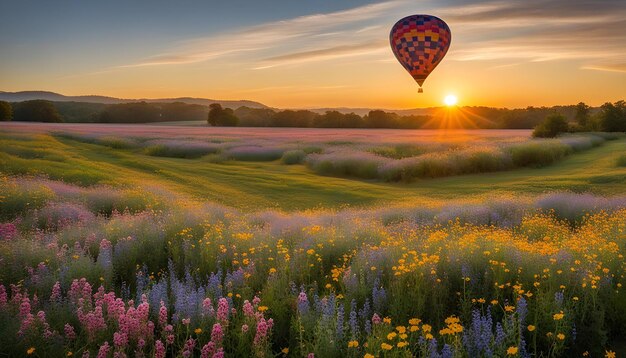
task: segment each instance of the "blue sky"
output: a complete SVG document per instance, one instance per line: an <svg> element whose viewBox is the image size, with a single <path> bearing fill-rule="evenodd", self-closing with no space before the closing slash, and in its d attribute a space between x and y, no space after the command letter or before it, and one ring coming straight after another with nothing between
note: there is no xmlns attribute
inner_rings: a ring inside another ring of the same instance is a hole
<svg viewBox="0 0 626 358"><path fill-rule="evenodd" d="M548 105L586 101L592 104L621 99L626 91L626 2L621 0L431 1L392 0L375 2L353 1L134 1L33 1L0 2L0 91L40 89L70 94L100 94L121 97L165 97L186 96L254 99L278 107L355 106L397 108L437 105L447 93L456 93L462 104L505 106ZM439 16L451 26L453 37L450 52L426 82L424 95L416 96L416 85L395 61L387 43L389 29L398 18L415 13L427 13Z"/></svg>

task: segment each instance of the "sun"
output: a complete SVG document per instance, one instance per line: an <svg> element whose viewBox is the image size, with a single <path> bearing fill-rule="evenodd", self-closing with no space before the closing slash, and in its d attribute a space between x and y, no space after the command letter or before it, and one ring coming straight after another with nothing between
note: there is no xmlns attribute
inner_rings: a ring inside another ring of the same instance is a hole
<svg viewBox="0 0 626 358"><path fill-rule="evenodd" d="M457 104L458 100L458 99L455 95L449 94L451 95L447 95L444 99L444 102L446 106L453 106Z"/></svg>

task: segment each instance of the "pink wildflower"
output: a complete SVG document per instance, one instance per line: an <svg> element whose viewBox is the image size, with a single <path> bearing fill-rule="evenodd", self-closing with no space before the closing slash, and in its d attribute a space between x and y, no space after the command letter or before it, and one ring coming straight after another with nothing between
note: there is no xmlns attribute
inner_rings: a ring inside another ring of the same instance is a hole
<svg viewBox="0 0 626 358"><path fill-rule="evenodd" d="M124 349L126 346L128 342L128 336L126 333L122 332L115 332L113 338L114 346L119 349Z"/></svg>
<svg viewBox="0 0 626 358"><path fill-rule="evenodd" d="M65 336L67 340L73 340L76 338L76 334L74 328L68 323L66 323L64 327L64 330Z"/></svg>
<svg viewBox="0 0 626 358"><path fill-rule="evenodd" d="M208 358L212 357L215 352L215 343L211 341L210 341L202 347L201 352L201 358Z"/></svg>
<svg viewBox="0 0 626 358"><path fill-rule="evenodd" d="M222 328L222 327L219 323L215 323L212 328L211 336L211 340L217 345L221 344L222 340L223 340L224 334Z"/></svg>
<svg viewBox="0 0 626 358"><path fill-rule="evenodd" d="M108 342L105 341L103 345L100 346L97 356L97 358L106 358L108 355L110 347Z"/></svg>
<svg viewBox="0 0 626 358"><path fill-rule="evenodd" d="M50 301L55 302L59 302L61 299L61 290L60 283L58 280L54 285L52 289L52 292L50 297Z"/></svg>
<svg viewBox="0 0 626 358"><path fill-rule="evenodd" d="M229 306L228 301L224 298L220 298L218 302L217 317L218 321L224 322L228 321L229 311Z"/></svg>
<svg viewBox="0 0 626 358"><path fill-rule="evenodd" d="M268 333L268 326L266 321L263 317L257 324L256 332L253 343L255 344L253 345L258 345L265 341L266 338Z"/></svg>
<svg viewBox="0 0 626 358"><path fill-rule="evenodd" d="M161 340L157 340L155 341L154 356L156 358L165 358L166 354L165 347Z"/></svg>

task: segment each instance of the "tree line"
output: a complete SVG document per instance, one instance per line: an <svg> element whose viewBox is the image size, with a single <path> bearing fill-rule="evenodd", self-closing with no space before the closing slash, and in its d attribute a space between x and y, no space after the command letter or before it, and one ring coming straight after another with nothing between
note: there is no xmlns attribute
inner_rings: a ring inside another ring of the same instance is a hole
<svg viewBox="0 0 626 358"><path fill-rule="evenodd" d="M591 107L582 102L578 103L575 107L575 113L573 121L568 120L566 116L560 113L556 112L550 114L540 123L534 129L533 136L538 137L554 137L562 133L569 132L587 132L591 131L612 132L626 132L626 103L623 99L614 103L608 102L602 105L596 113L592 114Z"/></svg>
<svg viewBox="0 0 626 358"><path fill-rule="evenodd" d="M46 122L139 123L179 121L206 121L208 125L219 126L264 127L365 128L432 129L441 127L445 112L419 115L400 115L396 113L379 110L373 110L363 116L353 113L347 113L331 110L321 114L310 110L277 110L269 108L252 108L243 106L236 109L224 108L216 103L209 106L179 102L167 103L157 103L137 102L117 104L88 103L80 102L53 102L42 100L34 100L11 103L0 101L0 122L5 120ZM458 109L465 121L445 123L447 127L493 129L529 129L536 128L536 136L550 136L563 131L626 131L626 113L623 100L593 108L583 103L577 105L549 107L530 107L518 109L511 109L484 107L465 107Z"/></svg>

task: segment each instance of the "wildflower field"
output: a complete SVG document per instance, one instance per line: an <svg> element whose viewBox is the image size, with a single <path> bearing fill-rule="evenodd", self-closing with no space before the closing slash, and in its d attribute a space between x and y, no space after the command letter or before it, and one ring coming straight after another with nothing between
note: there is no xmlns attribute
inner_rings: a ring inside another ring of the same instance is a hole
<svg viewBox="0 0 626 358"><path fill-rule="evenodd" d="M626 168L623 164L625 138L598 133L532 141L526 131L468 131L438 135L436 131L252 129L217 129L147 126L60 125L4 124L0 128L0 356L165 357L507 357L620 357L626 344L626 260Z"/></svg>

